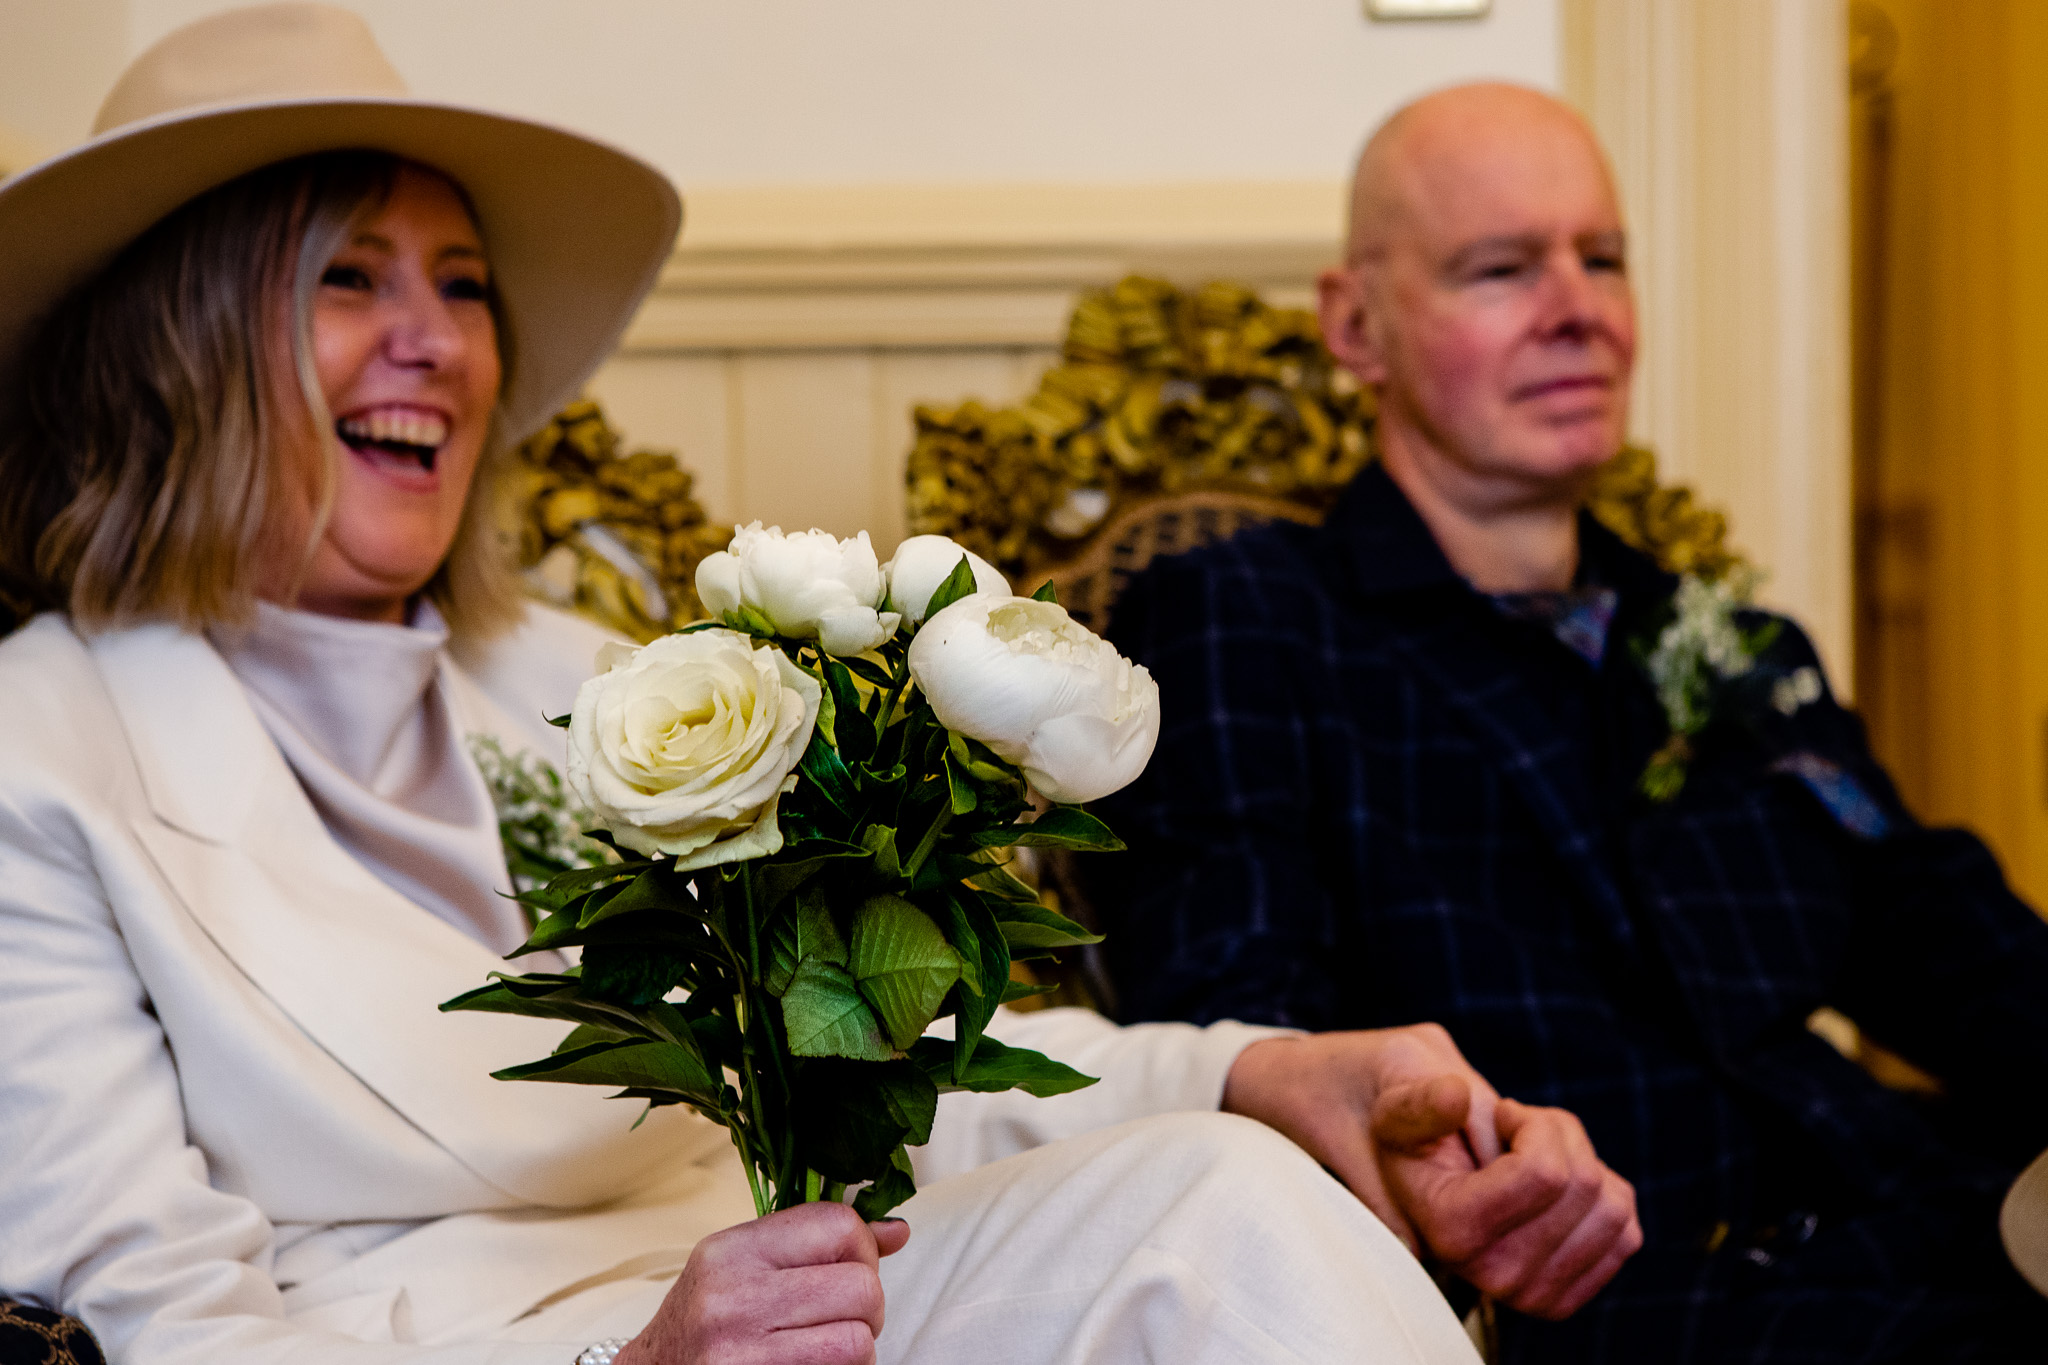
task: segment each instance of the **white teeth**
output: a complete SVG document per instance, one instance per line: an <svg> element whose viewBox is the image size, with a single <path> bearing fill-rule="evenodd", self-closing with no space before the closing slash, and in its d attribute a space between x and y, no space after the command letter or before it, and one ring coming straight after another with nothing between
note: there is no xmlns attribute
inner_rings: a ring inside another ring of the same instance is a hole
<svg viewBox="0 0 2048 1365"><path fill-rule="evenodd" d="M448 437L448 422L439 415L408 408L374 408L340 420L338 427L343 437L363 441L392 442L434 448L440 446Z"/></svg>

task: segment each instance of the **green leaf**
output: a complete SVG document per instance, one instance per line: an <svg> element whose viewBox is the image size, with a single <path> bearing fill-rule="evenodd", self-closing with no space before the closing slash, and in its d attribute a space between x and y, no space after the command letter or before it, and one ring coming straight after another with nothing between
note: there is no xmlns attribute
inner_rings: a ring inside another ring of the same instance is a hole
<svg viewBox="0 0 2048 1365"><path fill-rule="evenodd" d="M695 902L689 891L687 880L673 873L665 866L656 866L641 874L622 890L593 907L588 901L579 917L579 927L585 928L618 915L647 910L672 910L683 904L694 911Z"/></svg>
<svg viewBox="0 0 2048 1365"><path fill-rule="evenodd" d="M763 987L779 998L787 991L801 957L796 919L792 913L775 917L768 936L768 959L763 975Z"/></svg>
<svg viewBox="0 0 2048 1365"><path fill-rule="evenodd" d="M1031 595L1032 600L1057 604L1058 598L1054 580L1048 579Z"/></svg>
<svg viewBox="0 0 2048 1365"><path fill-rule="evenodd" d="M923 620L928 620L946 607L976 591L977 586L969 558L964 552L962 558L945 580L933 594L925 610Z"/></svg>
<svg viewBox="0 0 2048 1365"><path fill-rule="evenodd" d="M994 911L1002 933L1010 948L1045 949L1085 945L1102 942L1102 935L1090 933L1084 926L1034 901L1030 903L1006 902Z"/></svg>
<svg viewBox="0 0 2048 1365"><path fill-rule="evenodd" d="M840 658L836 656L833 660L876 688L886 690L892 687L895 681L887 670L873 661L856 656Z"/></svg>
<svg viewBox="0 0 2048 1365"><path fill-rule="evenodd" d="M572 724L572 716L566 713L558 716L546 717L546 723L553 727L566 729Z"/></svg>
<svg viewBox="0 0 2048 1365"><path fill-rule="evenodd" d="M902 875L902 867L895 841L895 829L886 826L872 825L862 832L861 842L874 859L877 875L887 880L894 880Z"/></svg>
<svg viewBox="0 0 2048 1365"><path fill-rule="evenodd" d="M721 621L727 628L758 637L771 638L777 634L774 624L755 608L746 604L741 604L723 614Z"/></svg>
<svg viewBox="0 0 2048 1365"><path fill-rule="evenodd" d="M507 957L515 958L531 952L552 949L570 942L580 932L579 915L573 910L565 908L548 915L535 926L525 943Z"/></svg>
<svg viewBox="0 0 2048 1365"><path fill-rule="evenodd" d="M494 982L471 990L439 1005L441 1012L480 1011L550 1019L609 1029L622 1034L637 1027L651 1033L662 1031L642 1017L642 1012L583 997L578 977L552 974L512 977L499 974Z"/></svg>
<svg viewBox="0 0 2048 1365"><path fill-rule="evenodd" d="M993 864L967 878L968 883L994 898L1006 902L1037 904L1039 900L1039 891L1015 876L1005 864Z"/></svg>
<svg viewBox="0 0 2048 1365"><path fill-rule="evenodd" d="M900 1144L891 1155L889 1167L856 1196L853 1205L856 1213L867 1222L882 1218L916 1193L914 1169L905 1149Z"/></svg>
<svg viewBox="0 0 2048 1365"><path fill-rule="evenodd" d="M934 817L916 846L909 861L900 869L900 875L914 879L935 848L941 835L954 814L949 803L941 803L936 810Z"/></svg>
<svg viewBox="0 0 2048 1365"><path fill-rule="evenodd" d="M799 764L799 772L813 783L828 802L842 814L852 818L859 806L859 792L854 778L836 749L815 731Z"/></svg>
<svg viewBox="0 0 2048 1365"><path fill-rule="evenodd" d="M715 1101L718 1088L700 1060L682 1047L666 1042L630 1040L596 1043L536 1061L491 1073L502 1080L540 1080L674 1092L707 1102Z"/></svg>
<svg viewBox="0 0 2048 1365"><path fill-rule="evenodd" d="M984 746L957 732L948 732L948 751L952 758L970 777L992 785L1018 784L1021 779L1016 769L1001 760Z"/></svg>
<svg viewBox="0 0 2048 1365"><path fill-rule="evenodd" d="M950 808L955 815L964 815L972 812L978 804L978 797L964 767L947 751L943 764L948 785Z"/></svg>
<svg viewBox="0 0 2048 1365"><path fill-rule="evenodd" d="M885 1061L895 1055L853 977L843 968L816 959L800 962L781 1001L785 1031L792 1055L815 1057L837 1056L869 1061Z"/></svg>
<svg viewBox="0 0 2048 1365"><path fill-rule="evenodd" d="M598 998L629 1006L646 1006L660 1000L679 985L688 988L698 975L697 953L665 943L643 942L618 943L592 942L585 945L582 956L584 990Z"/></svg>
<svg viewBox="0 0 2048 1365"><path fill-rule="evenodd" d="M611 1042L633 1037L623 1031L605 1024L578 1024L553 1050L552 1055L558 1055L603 1042Z"/></svg>
<svg viewBox="0 0 2048 1365"><path fill-rule="evenodd" d="M581 892L622 878L634 876L659 865L655 859L635 859L616 863L607 863L571 870L550 879L546 889L551 892Z"/></svg>
<svg viewBox="0 0 2048 1365"><path fill-rule="evenodd" d="M848 722L835 737L835 743L848 763L857 763L871 756L874 748L874 733L870 724L852 724L852 719L862 717L861 695L847 664L831 656L823 656L821 665L825 678L824 696L831 701L837 716L847 718Z"/></svg>
<svg viewBox="0 0 2048 1365"><path fill-rule="evenodd" d="M752 862L749 866L756 879L757 902L767 911L773 911L792 892L828 862L840 858L869 856L869 851L857 845L837 840L814 838L785 845L782 853L769 860Z"/></svg>
<svg viewBox="0 0 2048 1365"><path fill-rule="evenodd" d="M1011 957L1005 938L980 895L950 889L944 894L949 938L963 959L961 990L956 997L955 1022L956 1064L964 1069L994 1014L1009 980Z"/></svg>
<svg viewBox="0 0 2048 1365"><path fill-rule="evenodd" d="M891 787L901 784L908 775L908 767L899 761L886 768L879 768L869 763L858 764L858 772L866 777L869 785L879 787Z"/></svg>
<svg viewBox="0 0 2048 1365"><path fill-rule="evenodd" d="M876 1179L887 1169L892 1155L906 1140L914 1145L929 1140L939 1092L922 1068L903 1058L876 1064L832 1059L806 1063L799 1077L791 1115L801 1161L831 1179L847 1183Z"/></svg>
<svg viewBox="0 0 2048 1365"><path fill-rule="evenodd" d="M796 918L799 958L825 961L841 967L848 966L848 948L832 915L828 899L821 888L808 888L798 897Z"/></svg>
<svg viewBox="0 0 2048 1365"><path fill-rule="evenodd" d="M837 703L829 681L825 681L820 690L820 703L815 723L817 736L836 749L841 747L836 733Z"/></svg>
<svg viewBox="0 0 2048 1365"><path fill-rule="evenodd" d="M848 967L896 1048L908 1048L930 1025L952 984L960 978L962 961L933 920L912 903L897 895L883 894L870 897L854 913Z"/></svg>
<svg viewBox="0 0 2048 1365"><path fill-rule="evenodd" d="M1044 996L1056 992L1059 988L1057 984L1038 985L1012 980L1006 986L1002 994L1001 1003L1008 1004L1018 1000Z"/></svg>
<svg viewBox="0 0 2048 1365"><path fill-rule="evenodd" d="M922 1038L910 1051L910 1057L931 1077L940 1092L967 1091L989 1093L1020 1089L1041 1099L1094 1085L1097 1080L1032 1050L1008 1047L992 1037L983 1036L966 1068L955 1069L952 1046L946 1039Z"/></svg>
<svg viewBox="0 0 2048 1365"><path fill-rule="evenodd" d="M1126 846L1104 823L1077 806L1055 806L1028 824L1009 825L977 833L974 837L976 843L986 847L1017 846L1053 847L1086 851L1109 852L1122 850Z"/></svg>

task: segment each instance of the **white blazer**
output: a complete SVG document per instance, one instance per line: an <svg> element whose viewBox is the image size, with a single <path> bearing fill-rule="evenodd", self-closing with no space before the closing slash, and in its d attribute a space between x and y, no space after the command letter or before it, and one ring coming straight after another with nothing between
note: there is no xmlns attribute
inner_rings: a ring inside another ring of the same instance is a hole
<svg viewBox="0 0 2048 1365"><path fill-rule="evenodd" d="M81 639L61 616L42 616L0 644L0 1290L55 1305L86 1320L117 1362L554 1362L559 1349L486 1340L523 1313L604 1278L680 1267L696 1239L753 1213L724 1131L677 1106L631 1127L638 1110L589 1087L494 1082L489 1072L551 1051L563 1028L548 1021L434 1009L504 965L487 949L386 886L333 841L224 661L205 639L158 624ZM1230 1061L1264 1030L1159 1026L1122 1030L1071 1010L1010 1017L997 1031L1104 1075L1106 1084L1049 1102L1018 1096L949 1096L919 1172L926 1180L1066 1134L1157 1111L1216 1107ZM560 737L541 718L565 710L603 635L577 619L535 610L524 629L442 671L458 725L559 761Z"/></svg>

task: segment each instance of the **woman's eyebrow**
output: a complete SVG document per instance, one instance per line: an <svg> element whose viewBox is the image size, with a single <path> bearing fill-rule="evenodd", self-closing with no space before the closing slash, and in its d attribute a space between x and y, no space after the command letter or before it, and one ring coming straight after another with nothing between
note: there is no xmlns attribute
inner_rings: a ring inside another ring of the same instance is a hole
<svg viewBox="0 0 2048 1365"><path fill-rule="evenodd" d="M453 259L483 261L487 260L481 247L460 243L452 243L434 253L434 261L438 263ZM397 255L397 248L389 238L373 231L362 231L353 235L350 240L350 246L369 248L387 254Z"/></svg>

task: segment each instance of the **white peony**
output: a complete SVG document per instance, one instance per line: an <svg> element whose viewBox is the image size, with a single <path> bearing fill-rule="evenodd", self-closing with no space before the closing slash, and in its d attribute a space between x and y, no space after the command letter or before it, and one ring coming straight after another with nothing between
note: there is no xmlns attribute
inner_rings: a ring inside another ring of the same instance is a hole
<svg viewBox="0 0 2048 1365"><path fill-rule="evenodd" d="M773 647L761 647L741 632L716 629L663 637L641 648L608 643L597 657L598 674L581 685L570 717L567 780L571 790L623 847L644 854L674 854L680 871L772 854L783 845L776 814L780 796L795 786L794 770L809 743L820 707L821 685Z"/></svg>
<svg viewBox="0 0 2048 1365"><path fill-rule="evenodd" d="M883 572L887 582L887 605L902 615L904 622L914 627L925 619L930 600L966 556L979 593L1007 596L1012 590L1007 578L991 564L943 535L928 534L911 537L902 542Z"/></svg>
<svg viewBox="0 0 2048 1365"><path fill-rule="evenodd" d="M759 521L737 529L729 548L706 557L697 568L696 590L707 611L716 619L743 607L757 613L780 635L797 639L815 639L826 653L851 656L874 648L894 634L900 619L896 613L880 611L887 585L865 530L844 542L821 530L786 534L778 527L763 529Z"/></svg>
<svg viewBox="0 0 2048 1365"><path fill-rule="evenodd" d="M914 638L908 655L911 674L943 726L979 741L1019 768L1038 791L1055 802L1080 804L1123 788L1142 772L1156 744L1159 726L1158 687L1147 670L1130 662L1056 604L1013 596L977 593L936 612Z"/></svg>

